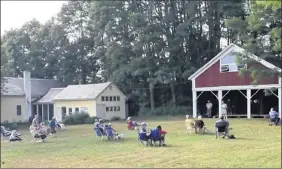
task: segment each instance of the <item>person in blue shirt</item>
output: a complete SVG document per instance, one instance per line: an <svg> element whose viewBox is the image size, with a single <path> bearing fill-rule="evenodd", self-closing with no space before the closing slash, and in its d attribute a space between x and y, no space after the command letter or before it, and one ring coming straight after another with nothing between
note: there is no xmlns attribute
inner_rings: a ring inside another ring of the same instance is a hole
<svg viewBox="0 0 282 169"><path fill-rule="evenodd" d="M57 118L53 117L49 125L49 126L51 130L52 137L55 137L56 129L56 119Z"/></svg>
<svg viewBox="0 0 282 169"><path fill-rule="evenodd" d="M279 120L280 121L278 112L276 112L272 107L269 113L270 121L271 122L273 122L276 126L279 124Z"/></svg>

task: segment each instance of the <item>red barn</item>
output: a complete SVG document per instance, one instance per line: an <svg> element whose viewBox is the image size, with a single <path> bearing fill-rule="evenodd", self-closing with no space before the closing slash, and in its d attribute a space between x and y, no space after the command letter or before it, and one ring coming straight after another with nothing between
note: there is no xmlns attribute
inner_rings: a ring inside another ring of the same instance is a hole
<svg viewBox="0 0 282 169"><path fill-rule="evenodd" d="M202 93L207 91L211 92L217 98L219 115L221 115L221 111L222 101L228 92L234 90L238 91L247 99L246 108L246 116L251 119L251 100L254 94L252 96L252 91L256 90L256 94L260 90L268 90L274 94L278 99L278 111L281 118L282 101L281 90L281 77L277 76L260 80L256 85L251 84L253 81L250 75L240 76L238 71L241 69L257 68L255 69L272 69L270 70L281 72L281 69L266 61L258 57L253 54L248 53L247 56L256 61L255 65L254 63L246 65L236 65L236 53L247 53L244 49L234 44L230 44L217 55L197 71L192 75L188 79L192 81L193 99L193 117L195 118L197 115L197 102L198 98ZM276 94L272 91L274 88L279 91ZM246 94L245 94L241 91L246 91ZM226 92L226 94L222 93Z"/></svg>

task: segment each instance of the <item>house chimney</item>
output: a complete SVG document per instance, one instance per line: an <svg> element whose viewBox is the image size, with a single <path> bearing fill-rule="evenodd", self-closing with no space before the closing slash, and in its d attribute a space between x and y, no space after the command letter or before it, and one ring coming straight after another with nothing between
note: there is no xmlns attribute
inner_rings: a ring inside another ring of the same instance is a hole
<svg viewBox="0 0 282 169"><path fill-rule="evenodd" d="M23 74L24 87L25 99L26 97L25 102L26 103L25 110L24 119L28 121L28 120L31 115L31 83L30 72L28 71L24 71Z"/></svg>

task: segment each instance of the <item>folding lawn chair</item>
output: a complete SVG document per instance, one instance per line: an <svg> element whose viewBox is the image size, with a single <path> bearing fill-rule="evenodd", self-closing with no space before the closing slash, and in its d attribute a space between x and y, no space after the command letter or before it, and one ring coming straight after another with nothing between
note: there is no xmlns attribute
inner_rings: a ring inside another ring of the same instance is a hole
<svg viewBox="0 0 282 169"><path fill-rule="evenodd" d="M99 139L103 140L104 136L101 131L100 128L94 128L95 134L96 135L96 139L101 138Z"/></svg>
<svg viewBox="0 0 282 169"><path fill-rule="evenodd" d="M108 140L115 140L116 138L114 132L111 130L106 130L106 136Z"/></svg>
<svg viewBox="0 0 282 169"><path fill-rule="evenodd" d="M138 135L137 139L138 137L137 141L138 145L140 143L142 143L142 145L147 145L145 146L152 145L152 140L150 139L151 131L146 133L140 133L138 129L138 133L137 131Z"/></svg>
<svg viewBox="0 0 282 169"><path fill-rule="evenodd" d="M217 139L222 135L224 135L224 137L229 135L228 134L226 131L227 127L217 127L216 130L216 139Z"/></svg>

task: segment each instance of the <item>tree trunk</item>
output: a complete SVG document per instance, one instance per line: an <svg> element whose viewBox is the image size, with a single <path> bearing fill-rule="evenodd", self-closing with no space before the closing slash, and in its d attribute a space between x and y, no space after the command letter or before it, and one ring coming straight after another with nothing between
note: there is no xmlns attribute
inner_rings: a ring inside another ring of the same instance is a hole
<svg viewBox="0 0 282 169"><path fill-rule="evenodd" d="M171 91L172 97L173 108L174 107L176 107L176 100L175 89L173 84L170 84Z"/></svg>
<svg viewBox="0 0 282 169"><path fill-rule="evenodd" d="M151 110L154 111L155 109L154 93L154 84L151 83L150 86L150 102Z"/></svg>

